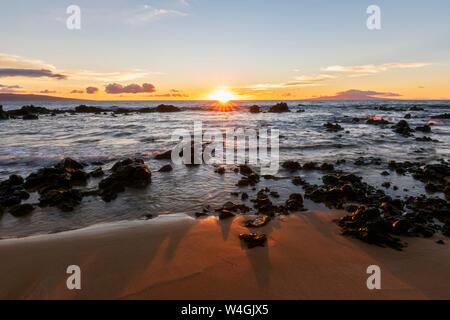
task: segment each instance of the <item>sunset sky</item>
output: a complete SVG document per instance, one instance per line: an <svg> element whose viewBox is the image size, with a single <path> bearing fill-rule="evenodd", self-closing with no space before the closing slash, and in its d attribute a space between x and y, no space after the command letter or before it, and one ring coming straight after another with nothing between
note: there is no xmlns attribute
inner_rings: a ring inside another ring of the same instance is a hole
<svg viewBox="0 0 450 320"><path fill-rule="evenodd" d="M450 0L349 1L317 1L206 0L126 1L114 0L78 1L44 0L36 1L0 1L0 93L46 94L56 96L95 100L130 100L207 99L213 91L224 90L233 93L237 99L304 99L337 96L344 99L356 95L403 99L450 99ZM382 30L368 30L366 26L366 7L376 3L381 9ZM73 3L81 7L81 30L69 30L66 26L66 8Z"/></svg>

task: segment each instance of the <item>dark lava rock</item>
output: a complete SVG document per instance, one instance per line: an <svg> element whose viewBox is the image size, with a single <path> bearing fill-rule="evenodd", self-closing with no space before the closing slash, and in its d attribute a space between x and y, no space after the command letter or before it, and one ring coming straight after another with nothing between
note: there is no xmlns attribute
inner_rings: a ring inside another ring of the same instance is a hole
<svg viewBox="0 0 450 320"><path fill-rule="evenodd" d="M412 173L414 178L425 183L429 181L436 182L446 185L446 178L450 176L450 166L446 164L442 163L443 164L429 164L424 166L423 169L419 167L408 167L408 171Z"/></svg>
<svg viewBox="0 0 450 320"><path fill-rule="evenodd" d="M40 168L37 172L35 172L30 174L26 179L24 185L26 189L38 189L39 192L41 189L50 188L54 189L63 188L70 188L71 183L70 180L70 174L65 169L53 167Z"/></svg>
<svg viewBox="0 0 450 320"><path fill-rule="evenodd" d="M171 155L172 151L170 150L167 151L156 155L155 158L157 160L171 160Z"/></svg>
<svg viewBox="0 0 450 320"><path fill-rule="evenodd" d="M247 193L245 192L243 192L241 196L241 199L244 201L248 199L249 197Z"/></svg>
<svg viewBox="0 0 450 320"><path fill-rule="evenodd" d="M385 125L390 124L390 122L384 119L380 119L372 117L369 117L366 122L366 124L377 125Z"/></svg>
<svg viewBox="0 0 450 320"><path fill-rule="evenodd" d="M450 203L443 199L434 197L419 196L421 197L408 197L405 202L407 207L412 211L421 216L429 218L435 218L439 220L444 223L450 223Z"/></svg>
<svg viewBox="0 0 450 320"><path fill-rule="evenodd" d="M88 174L81 170L72 170L70 173L70 183L73 185L86 185L88 180L89 176Z"/></svg>
<svg viewBox="0 0 450 320"><path fill-rule="evenodd" d="M80 105L75 108L75 112L78 113L100 113L105 111L103 108L99 107L92 106Z"/></svg>
<svg viewBox="0 0 450 320"><path fill-rule="evenodd" d="M244 175L245 176L249 176L255 173L254 172L248 165L242 164L244 165L239 165L239 170L240 174Z"/></svg>
<svg viewBox="0 0 450 320"><path fill-rule="evenodd" d="M215 172L216 172L221 175L225 174L225 167L220 167L216 169Z"/></svg>
<svg viewBox="0 0 450 320"><path fill-rule="evenodd" d="M1 205L5 207L9 207L14 206L20 204L22 200L20 196L12 195L8 196L3 196L1 199L0 197Z"/></svg>
<svg viewBox="0 0 450 320"><path fill-rule="evenodd" d="M104 201L110 201L116 198L118 193L123 192L126 187L139 188L143 188L151 183L151 174L148 168L144 163L143 159L126 159L115 164L111 170L113 173L99 183L100 195Z"/></svg>
<svg viewBox="0 0 450 320"><path fill-rule="evenodd" d="M11 175L9 178L9 183L14 186L21 185L24 183L24 180L22 176L18 175Z"/></svg>
<svg viewBox="0 0 450 320"><path fill-rule="evenodd" d="M25 120L36 120L40 118L37 115L33 114L27 114L23 116L22 119Z"/></svg>
<svg viewBox="0 0 450 320"><path fill-rule="evenodd" d="M393 232L392 224L382 218L377 208L368 208L361 206L350 215L345 216L339 219L338 223L342 230L342 234L354 237L370 244L375 244L381 246L387 246L400 251L405 245L398 238L394 238L389 234Z"/></svg>
<svg viewBox="0 0 450 320"><path fill-rule="evenodd" d="M382 173L381 171L381 175L386 176L390 175L391 174L387 171L383 171Z"/></svg>
<svg viewBox="0 0 450 320"><path fill-rule="evenodd" d="M129 115L129 113L134 111L133 109L125 108L117 108L114 110L114 114L118 114Z"/></svg>
<svg viewBox="0 0 450 320"><path fill-rule="evenodd" d="M289 161L285 161L282 165L283 168L292 171L296 171L301 169L303 167L297 161L287 160Z"/></svg>
<svg viewBox="0 0 450 320"><path fill-rule="evenodd" d="M436 243L439 244L443 245L446 243L442 240L437 240Z"/></svg>
<svg viewBox="0 0 450 320"><path fill-rule="evenodd" d="M388 188L392 185L388 182L385 182L381 185L385 188Z"/></svg>
<svg viewBox="0 0 450 320"><path fill-rule="evenodd" d="M176 106L170 105L161 104L154 108L143 108L136 110L140 113L146 113L159 112L164 113L179 112L182 110Z"/></svg>
<svg viewBox="0 0 450 320"><path fill-rule="evenodd" d="M305 180L303 178L299 177L295 177L292 179L292 183L295 185L300 186L298 185L303 185L305 184Z"/></svg>
<svg viewBox="0 0 450 320"><path fill-rule="evenodd" d="M80 204L82 200L82 193L78 190L56 189L52 189L54 190L49 190L42 193L39 199L40 203L39 205L43 207L47 206L56 207L65 212L69 212L74 210L74 208Z"/></svg>
<svg viewBox="0 0 450 320"><path fill-rule="evenodd" d="M443 114L432 116L430 117L433 119L450 119L450 112L449 114L445 113L447 114Z"/></svg>
<svg viewBox="0 0 450 320"><path fill-rule="evenodd" d="M332 164L326 163L322 163L321 167L319 168L322 170L326 171L330 171L334 170L334 166Z"/></svg>
<svg viewBox="0 0 450 320"><path fill-rule="evenodd" d="M250 113L259 113L261 112L260 107L261 106L255 105L254 105L250 107L249 110Z"/></svg>
<svg viewBox="0 0 450 320"><path fill-rule="evenodd" d="M264 234L251 233L249 234L241 234L239 235L239 239L244 241L249 249L253 248L257 246L264 246L267 239L266 235Z"/></svg>
<svg viewBox="0 0 450 320"><path fill-rule="evenodd" d="M57 110L52 111L46 108L42 107L36 107L32 105L28 105L30 106L24 106L20 109L7 111L10 116L21 116L39 114L51 114L52 112L56 112Z"/></svg>
<svg viewBox="0 0 450 320"><path fill-rule="evenodd" d="M88 175L80 169L84 167L84 165L70 158L66 158L53 167L42 168L28 176L23 186L27 189L36 189L40 192L43 190L59 189L60 188L68 189L73 185L82 185L86 184Z"/></svg>
<svg viewBox="0 0 450 320"><path fill-rule="evenodd" d="M383 202L380 206L381 209L385 217L396 216L402 216L403 212L403 207L404 205L402 201L398 199L394 200L396 201Z"/></svg>
<svg viewBox="0 0 450 320"><path fill-rule="evenodd" d="M251 200L254 204L255 209L257 209L259 213L271 216L274 216L278 208L274 206L270 199L269 200L268 196L263 193L259 192L256 199L252 200Z"/></svg>
<svg viewBox="0 0 450 320"><path fill-rule="evenodd" d="M410 119L411 118L411 114L409 113L407 114L405 114L404 118L406 119Z"/></svg>
<svg viewBox="0 0 450 320"><path fill-rule="evenodd" d="M422 136L424 137L419 137L415 138L416 141L427 142L439 142L439 141L426 136Z"/></svg>
<svg viewBox="0 0 450 320"><path fill-rule="evenodd" d="M339 184L340 180L337 176L333 175L326 175L322 177L322 180L325 185L336 186Z"/></svg>
<svg viewBox="0 0 450 320"><path fill-rule="evenodd" d="M420 107L414 106L410 108L409 107L409 111L424 111L424 109Z"/></svg>
<svg viewBox="0 0 450 320"><path fill-rule="evenodd" d="M423 126L419 126L415 128L416 131L427 132L427 133L431 132L431 127L429 125L425 125Z"/></svg>
<svg viewBox="0 0 450 320"><path fill-rule="evenodd" d="M22 200L27 200L30 196L24 189L23 183L23 178L18 175L11 175L8 180L0 182L0 207L6 208L20 204Z"/></svg>
<svg viewBox="0 0 450 320"><path fill-rule="evenodd" d="M157 171L161 172L169 172L173 170L172 166L169 164L167 165L166 165L162 167Z"/></svg>
<svg viewBox="0 0 450 320"><path fill-rule="evenodd" d="M328 122L324 124L324 127L326 127L328 131L335 131L333 132L343 130L343 128L337 123L333 124L329 122Z"/></svg>
<svg viewBox="0 0 450 320"><path fill-rule="evenodd" d="M250 211L250 208L247 206L243 204L239 204L228 201L222 206L223 207L216 210L217 211L221 212L224 210L232 212L236 212L245 213Z"/></svg>
<svg viewBox="0 0 450 320"><path fill-rule="evenodd" d="M258 183L260 179L258 175L254 173L243 177L238 181L237 186L241 187L248 186L254 186Z"/></svg>
<svg viewBox="0 0 450 320"><path fill-rule="evenodd" d="M9 119L9 114L7 112L3 111L3 107L4 106L0 105L0 120L5 120Z"/></svg>
<svg viewBox="0 0 450 320"><path fill-rule="evenodd" d="M105 174L102 167L98 167L89 174L92 177L97 178L103 176Z"/></svg>
<svg viewBox="0 0 450 320"><path fill-rule="evenodd" d="M279 193L275 191L272 191L268 194L271 194L269 195L275 198L279 198L280 197Z"/></svg>
<svg viewBox="0 0 450 320"><path fill-rule="evenodd" d="M208 216L208 214L204 212L196 212L195 215L198 219L199 218L204 216Z"/></svg>
<svg viewBox="0 0 450 320"><path fill-rule="evenodd" d="M314 170L318 169L317 163L313 162L308 162L304 164L303 167L304 170Z"/></svg>
<svg viewBox="0 0 450 320"><path fill-rule="evenodd" d="M273 113L277 113L290 112L290 109L289 109L287 104L283 102L281 102L271 107L268 112Z"/></svg>
<svg viewBox="0 0 450 320"><path fill-rule="evenodd" d="M403 235L408 234L411 229L412 229L413 225L408 219L403 218L396 220L392 225L392 232L399 235Z"/></svg>
<svg viewBox="0 0 450 320"><path fill-rule="evenodd" d="M219 214L219 219L222 220L234 217L236 215L231 212L231 211L224 209L222 209Z"/></svg>
<svg viewBox="0 0 450 320"><path fill-rule="evenodd" d="M348 201L362 203L377 205L381 204L382 200L385 195L383 191L376 189L361 181L361 177L356 176L352 174L342 174L340 175L327 175L323 177L324 185L322 186L316 186L306 183L302 186L305 190L305 197L317 202L325 203L328 207L342 208L343 204Z"/></svg>
<svg viewBox="0 0 450 320"><path fill-rule="evenodd" d="M269 216L265 215L261 216L254 219L250 219L246 221L244 223L246 227L251 228L256 228L261 227L267 224L271 219Z"/></svg>
<svg viewBox="0 0 450 320"><path fill-rule="evenodd" d="M176 106L170 105L160 104L162 105L158 105L154 110L156 112L178 112L182 110Z"/></svg>
<svg viewBox="0 0 450 320"><path fill-rule="evenodd" d="M405 136L411 136L411 132L414 132L414 130L410 128L408 123L404 120L400 120L395 126L393 126L395 132Z"/></svg>
<svg viewBox="0 0 450 320"><path fill-rule="evenodd" d="M290 195L288 200L286 200L286 204L285 205L287 210L291 211L295 211L302 210L303 208L303 198L301 194L297 194L295 193Z"/></svg>
<svg viewBox="0 0 450 320"><path fill-rule="evenodd" d="M425 188L426 191L432 193L439 192L443 192L445 187L445 186L441 184L437 184L429 181L429 182L426 183Z"/></svg>
<svg viewBox="0 0 450 320"><path fill-rule="evenodd" d="M54 167L60 168L78 170L84 168L85 165L79 162L78 162L71 158L65 158L58 164Z"/></svg>
<svg viewBox="0 0 450 320"><path fill-rule="evenodd" d="M10 209L9 213L16 217L22 217L28 215L34 210L34 206L30 204L21 204L23 205L18 205Z"/></svg>
<svg viewBox="0 0 450 320"><path fill-rule="evenodd" d="M444 189L444 193L447 199L450 200L450 186L448 186Z"/></svg>

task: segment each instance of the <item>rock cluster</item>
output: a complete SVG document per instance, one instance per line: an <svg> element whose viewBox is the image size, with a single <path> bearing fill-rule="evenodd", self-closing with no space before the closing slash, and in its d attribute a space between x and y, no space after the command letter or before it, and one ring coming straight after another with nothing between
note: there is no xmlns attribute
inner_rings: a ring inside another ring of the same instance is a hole
<svg viewBox="0 0 450 320"><path fill-rule="evenodd" d="M99 194L104 201L108 202L117 198L118 193L125 191L125 187L138 188L143 188L147 186L151 183L151 174L148 168L144 163L143 159L126 159L115 164L111 169L112 173L111 175L103 179L99 184Z"/></svg>
<svg viewBox="0 0 450 320"><path fill-rule="evenodd" d="M250 107L249 110L250 113L260 113L261 111L260 106L256 105L254 105Z"/></svg>
<svg viewBox="0 0 450 320"><path fill-rule="evenodd" d="M281 102L271 107L270 108L268 112L273 113L277 113L290 112L290 110L287 104L283 102Z"/></svg>
<svg viewBox="0 0 450 320"><path fill-rule="evenodd" d="M264 246L267 239L266 235L264 234L251 233L249 234L240 234L239 237L242 241L244 241L249 249L253 248L257 246Z"/></svg>
<svg viewBox="0 0 450 320"><path fill-rule="evenodd" d="M327 128L327 131L332 131L334 132L343 130L343 127L341 126L337 123L334 124L329 122L326 122L323 126Z"/></svg>

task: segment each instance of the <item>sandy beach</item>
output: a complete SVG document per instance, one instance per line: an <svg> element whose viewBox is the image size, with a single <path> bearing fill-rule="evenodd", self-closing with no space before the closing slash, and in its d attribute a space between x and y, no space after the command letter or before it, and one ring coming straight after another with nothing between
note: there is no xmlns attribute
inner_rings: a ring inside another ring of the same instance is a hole
<svg viewBox="0 0 450 320"><path fill-rule="evenodd" d="M242 224L245 218L241 216L231 220L219 221L215 216L197 220L183 215L163 216L147 221L138 221L106 225L55 234L0 241L0 299L365 299L449 299L450 267L450 252L448 244L440 245L436 243L437 235L430 239L408 238L409 247L400 252L387 248L373 246L339 235L339 228L331 221L345 213L337 211L330 213L310 211L286 216L281 216L256 231L268 234L267 246L248 249L238 239L238 234L249 231ZM366 286L366 268L373 264L381 266L381 290L368 290ZM66 267L74 264L81 267L81 290L68 290L66 286Z"/></svg>

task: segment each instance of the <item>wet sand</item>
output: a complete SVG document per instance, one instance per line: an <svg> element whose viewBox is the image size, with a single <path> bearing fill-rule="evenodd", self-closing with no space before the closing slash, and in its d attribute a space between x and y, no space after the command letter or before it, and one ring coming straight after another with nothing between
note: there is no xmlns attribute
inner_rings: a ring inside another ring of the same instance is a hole
<svg viewBox="0 0 450 320"><path fill-rule="evenodd" d="M248 250L238 239L238 234L249 230L241 225L245 217L238 217L233 220L220 221L213 217L198 220L182 216L162 216L153 220L122 223L56 234L0 241L0 299L233 299L450 299L450 244L444 237L445 245L436 244L437 235L430 239L407 238L409 245L403 252L369 245L340 235L339 228L331 221L344 213L338 211L331 213L310 211L277 218L256 231L267 233L268 239L266 246ZM81 290L68 290L66 286L66 267L73 264L81 266ZM367 290L367 267L372 264L379 265L381 269L381 290Z"/></svg>

